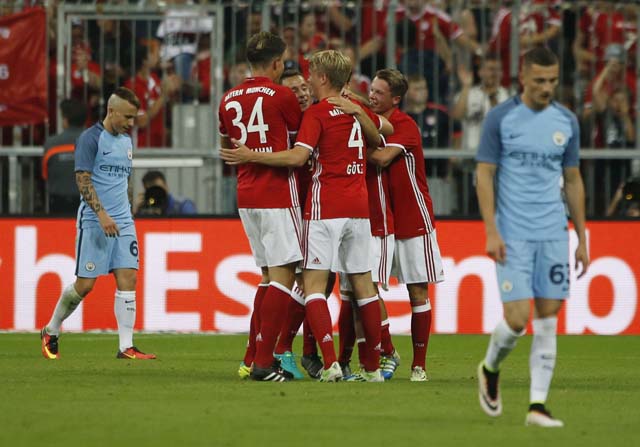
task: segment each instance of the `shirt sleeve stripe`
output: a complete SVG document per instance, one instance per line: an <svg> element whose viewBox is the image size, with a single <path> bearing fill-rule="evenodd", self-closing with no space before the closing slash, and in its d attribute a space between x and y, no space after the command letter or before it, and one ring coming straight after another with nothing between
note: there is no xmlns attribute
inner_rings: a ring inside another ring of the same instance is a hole
<svg viewBox="0 0 640 447"><path fill-rule="evenodd" d="M314 148L308 144L297 141L294 146L297 145L304 147L310 151L311 152L313 152Z"/></svg>

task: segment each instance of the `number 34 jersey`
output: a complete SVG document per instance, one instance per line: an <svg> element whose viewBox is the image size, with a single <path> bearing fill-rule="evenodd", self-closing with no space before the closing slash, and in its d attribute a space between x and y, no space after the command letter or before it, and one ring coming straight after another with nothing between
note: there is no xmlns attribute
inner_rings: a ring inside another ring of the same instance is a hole
<svg viewBox="0 0 640 447"><path fill-rule="evenodd" d="M302 114L297 98L290 89L277 84L265 77L251 77L224 94L219 109L220 134L240 141L255 151L268 152L275 152L289 149L290 145L289 133L296 133L301 123ZM295 172L288 168L277 168L250 163L238 166L237 172L238 182L238 208L286 208L299 206L298 195Z"/></svg>
<svg viewBox="0 0 640 447"><path fill-rule="evenodd" d="M366 169L366 145L360 124L355 117L343 113L328 102L326 98L305 110L303 120L295 144L306 148L311 151L312 161L312 178L304 209L304 219L309 220L344 218L369 218L368 193L365 179ZM364 107L368 115L379 129L381 123L379 117Z"/></svg>

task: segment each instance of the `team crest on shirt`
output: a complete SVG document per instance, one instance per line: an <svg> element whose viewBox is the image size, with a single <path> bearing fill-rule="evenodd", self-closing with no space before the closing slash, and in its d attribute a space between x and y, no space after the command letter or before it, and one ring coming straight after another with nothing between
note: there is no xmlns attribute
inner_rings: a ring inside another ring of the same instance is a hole
<svg viewBox="0 0 640 447"><path fill-rule="evenodd" d="M132 150L128 150L127 155L128 159L131 160L132 160Z"/></svg>
<svg viewBox="0 0 640 447"><path fill-rule="evenodd" d="M554 143L558 146L563 146L566 142L566 136L563 132L559 131L555 131L553 135L553 139Z"/></svg>
<svg viewBox="0 0 640 447"><path fill-rule="evenodd" d="M85 266L85 269L90 272L94 271L96 267L94 263L92 262L87 262Z"/></svg>
<svg viewBox="0 0 640 447"><path fill-rule="evenodd" d="M512 282L508 280L504 280L501 285L501 287L502 291L508 293L512 291L513 289L513 284Z"/></svg>

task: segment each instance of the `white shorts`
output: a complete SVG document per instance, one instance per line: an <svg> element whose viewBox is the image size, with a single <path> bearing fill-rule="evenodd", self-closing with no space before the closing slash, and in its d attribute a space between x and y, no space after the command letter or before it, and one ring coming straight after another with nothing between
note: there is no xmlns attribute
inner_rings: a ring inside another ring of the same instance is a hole
<svg viewBox="0 0 640 447"><path fill-rule="evenodd" d="M392 276L396 276L400 284L431 283L436 283L444 280L444 274L442 261L436 235L435 229L429 234L407 239L396 240L393 259Z"/></svg>
<svg viewBox="0 0 640 447"><path fill-rule="evenodd" d="M376 236L371 236L370 253L369 258L372 278L373 282L381 284L384 289L387 290L392 266L395 241L395 236L392 234L384 237ZM352 291L351 285L346 274L340 274L340 290L348 291Z"/></svg>
<svg viewBox="0 0 640 447"><path fill-rule="evenodd" d="M353 273L362 273L370 271L370 263L369 259L371 235L369 218L337 218L336 219L304 220L304 253L303 268L317 270L328 270L336 272Z"/></svg>
<svg viewBox="0 0 640 447"><path fill-rule="evenodd" d="M302 260L301 237L301 215L299 206L292 208L276 208L254 209L242 208L238 210L246 234L257 266L261 268L285 265Z"/></svg>

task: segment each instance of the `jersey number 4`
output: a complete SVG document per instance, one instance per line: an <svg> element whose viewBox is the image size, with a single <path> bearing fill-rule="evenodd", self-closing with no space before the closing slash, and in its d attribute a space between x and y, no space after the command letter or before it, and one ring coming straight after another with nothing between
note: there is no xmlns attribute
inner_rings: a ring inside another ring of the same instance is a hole
<svg viewBox="0 0 640 447"><path fill-rule="evenodd" d="M359 152L358 153L358 159L363 159L363 152L364 142L363 142L361 126L358 120L354 118L354 122L348 143L348 148L358 148Z"/></svg>
<svg viewBox="0 0 640 447"><path fill-rule="evenodd" d="M265 123L262 109L263 97L258 97L258 98L251 112L247 126L246 127L242 121L243 115L242 105L237 101L231 101L225 105L225 110L235 109L236 117L232 120L232 124L240 130L241 135L239 141L243 144L247 142L248 133L259 132L260 144L267 144L267 133L269 129L269 125Z"/></svg>

